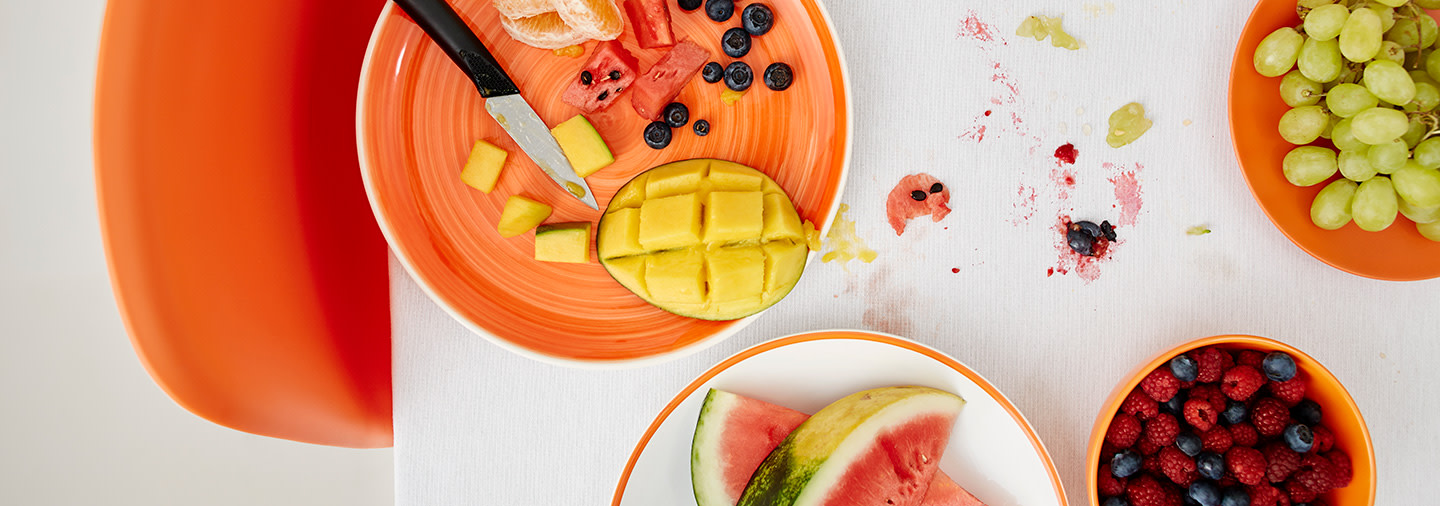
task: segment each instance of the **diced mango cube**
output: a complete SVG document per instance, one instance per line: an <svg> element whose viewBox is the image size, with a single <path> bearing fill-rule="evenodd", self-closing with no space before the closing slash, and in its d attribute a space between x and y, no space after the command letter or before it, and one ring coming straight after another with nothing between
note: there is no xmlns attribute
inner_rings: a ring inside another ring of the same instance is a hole
<svg viewBox="0 0 1440 506"><path fill-rule="evenodd" d="M599 240L607 243L606 258L613 258L638 254L646 252L639 242L640 216L640 208L624 208L607 215L600 221Z"/></svg>
<svg viewBox="0 0 1440 506"><path fill-rule="evenodd" d="M508 155L506 151L483 140L477 140L473 145L468 159L461 173L461 178L464 183L487 194L493 190L497 183Z"/></svg>
<svg viewBox="0 0 1440 506"><path fill-rule="evenodd" d="M646 198L653 199L688 193L693 193L699 190L702 181L706 175L708 167L695 164L673 164L652 169L649 173L645 186Z"/></svg>
<svg viewBox="0 0 1440 506"><path fill-rule="evenodd" d="M507 238L522 234L534 228L543 222L552 212L551 206L536 201L519 195L512 195L507 201L497 226L500 235Z"/></svg>
<svg viewBox="0 0 1440 506"><path fill-rule="evenodd" d="M613 163L614 157L601 136L584 116L578 114L570 119L555 126L551 132L577 175L583 178Z"/></svg>
<svg viewBox="0 0 1440 506"><path fill-rule="evenodd" d="M620 284L643 298L649 296L645 278L645 269L648 257L638 256L619 258L605 261L606 268L612 277L617 280Z"/></svg>
<svg viewBox="0 0 1440 506"><path fill-rule="evenodd" d="M711 302L751 301L753 303L760 303L765 277L765 256L760 247L723 248L710 252L707 257L707 268L709 295Z"/></svg>
<svg viewBox="0 0 1440 506"><path fill-rule="evenodd" d="M706 294L704 274L704 255L692 249L654 254L646 257L647 261L644 274L645 282L651 297L657 302L668 303L701 303L705 301Z"/></svg>
<svg viewBox="0 0 1440 506"><path fill-rule="evenodd" d="M634 208L638 208L645 199L645 179L648 174L641 174L635 181L622 187L612 198L606 209Z"/></svg>
<svg viewBox="0 0 1440 506"><path fill-rule="evenodd" d="M588 263L589 259L591 224L587 222L562 223L542 225L537 228L535 242L535 258L540 261L568 263Z"/></svg>
<svg viewBox="0 0 1440 506"><path fill-rule="evenodd" d="M787 239L798 241L805 241L804 231L798 216L785 195L776 193L764 194L764 232L763 237L766 241Z"/></svg>
<svg viewBox="0 0 1440 506"><path fill-rule="evenodd" d="M737 164L729 162L713 161L710 166L709 180L712 184L712 190L725 191L760 191L763 187L764 177L753 169Z"/></svg>
<svg viewBox="0 0 1440 506"><path fill-rule="evenodd" d="M761 237L764 226L763 216L764 204L764 195L759 191L737 192L711 191L705 209L705 242L722 242L757 239Z"/></svg>
<svg viewBox="0 0 1440 506"><path fill-rule="evenodd" d="M764 245L765 261L765 281L764 286L765 300L770 301L783 296L792 288L804 269L809 250L804 244L784 242L772 242Z"/></svg>
<svg viewBox="0 0 1440 506"><path fill-rule="evenodd" d="M657 251L698 244L701 240L700 203L698 195L693 193L656 199L652 198L645 200L640 209L640 221L638 241L646 250Z"/></svg>

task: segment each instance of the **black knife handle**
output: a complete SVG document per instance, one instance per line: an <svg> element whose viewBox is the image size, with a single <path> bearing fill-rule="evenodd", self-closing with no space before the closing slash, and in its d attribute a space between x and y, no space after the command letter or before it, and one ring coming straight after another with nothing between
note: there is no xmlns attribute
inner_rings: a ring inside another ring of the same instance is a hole
<svg viewBox="0 0 1440 506"><path fill-rule="evenodd" d="M445 0L394 0L473 82L482 97L488 98L519 93L518 88L501 67L498 62L468 26Z"/></svg>

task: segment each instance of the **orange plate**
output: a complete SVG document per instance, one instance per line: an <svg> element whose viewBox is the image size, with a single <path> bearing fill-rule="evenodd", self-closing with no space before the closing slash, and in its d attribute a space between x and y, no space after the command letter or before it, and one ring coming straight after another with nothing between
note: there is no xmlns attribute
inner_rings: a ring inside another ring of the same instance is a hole
<svg viewBox="0 0 1440 506"><path fill-rule="evenodd" d="M1230 85L1230 123L1235 150L1247 182L1261 207L1277 227L1296 245L1319 260L1349 273L1377 279L1399 281L1420 280L1440 276L1440 242L1429 241L1419 234L1413 223L1401 216L1390 228L1377 233L1365 232L1352 223L1334 231L1323 230L1312 223L1309 213L1314 196L1329 182L1303 188L1294 186L1286 180L1281 169L1282 159L1294 146L1281 138L1276 129L1279 119L1289 108L1278 96L1279 78L1266 78L1254 71L1253 54L1260 41L1275 29L1298 24L1294 0L1260 0L1243 31L1233 60Z"/></svg>
<svg viewBox="0 0 1440 506"><path fill-rule="evenodd" d="M1282 351L1291 355L1305 380L1307 396L1323 407L1325 425L1333 431L1336 437L1335 448L1345 451L1351 457L1354 474L1351 485L1322 495L1327 504L1334 506L1373 506L1376 489L1376 464L1370 434L1356 403L1337 378L1314 358L1291 346L1268 338L1245 335L1223 335L1198 339L1165 351L1132 371L1111 393L1098 415L1090 438L1086 462L1098 469L1101 449L1109 424L1128 394L1136 388L1145 375L1182 353L1208 346L1215 346L1228 350L1250 349L1263 352ZM1100 505L1096 472L1086 472L1088 497L1092 505Z"/></svg>
<svg viewBox="0 0 1440 506"><path fill-rule="evenodd" d="M483 109L483 99L450 60L398 9L388 5L374 30L360 86L357 123L363 173L372 206L394 251L410 273L442 307L477 333L523 355L559 363L596 366L655 362L698 350L740 329L748 320L710 322L679 317L650 306L615 282L597 262L579 265L537 262L533 258L533 233L504 240L495 227L507 196L524 194L555 206L549 222L597 221L601 213L584 206L545 177ZM708 137L695 136L689 127L676 130L673 143L663 151L648 148L641 137L644 122L624 96L607 110L588 116L616 156L615 163L586 179L603 207L622 184L645 169L675 160L708 157L732 160L764 171L788 191L802 217L822 227L838 205L850 143L847 94L841 54L823 9L813 0L771 1L777 20L774 30L757 39L745 59L759 75L770 62L787 61L798 75L793 87L780 93L757 82L736 105L726 106L718 98L725 85L694 78L676 99L689 107L691 120L707 119L713 127ZM558 98L594 48L587 42L585 57L569 58L514 42L499 25L499 15L486 0L460 0L451 2L501 62L543 120L552 126L580 112ZM484 139L512 153L497 188L488 195L467 187L458 176L474 139ZM718 46L720 33L739 22L713 23L700 11L671 10L677 40L688 38L711 51L713 61L728 62ZM641 50L628 29L621 39L647 69L665 50Z"/></svg>
<svg viewBox="0 0 1440 506"><path fill-rule="evenodd" d="M379 448L391 444L390 325L386 251L354 172L358 164L351 129L356 78L379 0L252 0L244 2L178 2L162 0L112 0L107 8L101 45L95 108L96 174L102 225L115 293L135 349L152 377L178 404L213 422L247 432L319 444Z"/></svg>

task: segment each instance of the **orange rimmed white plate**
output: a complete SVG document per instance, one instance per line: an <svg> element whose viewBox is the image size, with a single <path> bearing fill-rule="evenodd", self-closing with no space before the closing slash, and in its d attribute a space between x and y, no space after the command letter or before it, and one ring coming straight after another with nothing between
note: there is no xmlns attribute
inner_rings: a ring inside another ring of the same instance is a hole
<svg viewBox="0 0 1440 506"><path fill-rule="evenodd" d="M1294 0L1259 0L1241 35L1232 64L1229 95L1229 114L1233 142L1244 176L1258 203L1277 228L1299 247L1322 262L1352 274L1376 279L1396 281L1422 280L1440 276L1440 242L1429 241L1419 234L1412 222L1402 216L1388 229L1375 233L1362 231L1352 223L1334 231L1326 231L1314 225L1309 214L1314 197L1329 182L1303 188L1294 186L1285 179L1281 167L1283 158L1294 146L1282 139L1276 130L1279 119L1289 108L1280 98L1278 90L1280 78L1264 78L1253 69L1253 54L1260 41L1277 28L1298 24Z"/></svg>
<svg viewBox="0 0 1440 506"><path fill-rule="evenodd" d="M549 222L597 221L600 215L554 186L484 111L482 100L471 84L427 37L393 5L387 5L371 37L358 94L357 127L362 173L373 208L390 245L414 279L450 314L478 333L507 348L534 358L571 365L635 365L673 358L716 343L750 321L708 322L675 316L648 305L612 280L598 263L576 265L537 262L533 258L533 234L501 239L494 228L507 197L522 194L555 206ZM709 136L695 136L689 128L677 129L670 147L657 151L645 145L640 134L647 123L632 110L627 94L605 111L587 115L614 153L616 162L586 179L603 207L619 187L641 171L671 161L701 157L729 159L765 171L790 194L801 215L823 229L839 204L851 141L848 95L842 55L825 11L815 0L770 1L777 22L771 32L756 38L751 52L744 58L759 74L771 62L787 62L797 76L791 88L777 93L758 82L733 106L719 101L724 85L706 83L697 77L676 98L689 107L691 120L709 120ZM558 98L585 60L525 46L508 38L488 0L456 0L451 3L507 70L542 119L553 126L580 112ZM488 195L464 186L458 175L474 140L484 139L512 153L496 189ZM671 11L676 39L690 39L711 51L713 61L728 63L717 42L724 30L739 24L738 15L726 24L712 22L701 12ZM621 40L647 70L665 51L640 49L628 27Z"/></svg>
<svg viewBox="0 0 1440 506"><path fill-rule="evenodd" d="M716 388L810 413L852 392L885 386L921 385L953 392L966 400L940 464L941 470L985 503L1021 506L1064 506L1068 504L1060 479L1046 449L1026 419L1005 396L975 371L941 352L898 337L870 332L831 330L789 336L757 345L720 362L690 383L669 402L644 433L625 466L612 500L612 506L638 506L691 504L695 499L690 477L691 444L701 405L710 388Z"/></svg>

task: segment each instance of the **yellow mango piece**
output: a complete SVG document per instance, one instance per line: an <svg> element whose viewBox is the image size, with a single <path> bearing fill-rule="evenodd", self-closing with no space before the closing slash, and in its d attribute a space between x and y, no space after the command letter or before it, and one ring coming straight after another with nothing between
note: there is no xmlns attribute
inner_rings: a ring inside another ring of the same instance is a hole
<svg viewBox="0 0 1440 506"><path fill-rule="evenodd" d="M706 255L707 267L707 277L710 300L717 303L743 301L748 301L754 304L761 304L766 268L765 255L760 247L736 247L734 248L723 248L710 252Z"/></svg>
<svg viewBox="0 0 1440 506"><path fill-rule="evenodd" d="M597 238L597 242L603 241L610 245L605 252L603 258L612 258L639 254L647 251L639 244L640 208L624 208L606 215L600 222L599 235L605 239Z"/></svg>
<svg viewBox="0 0 1440 506"><path fill-rule="evenodd" d="M764 225L763 239L768 241L783 240L805 241L806 239L798 214L786 210L793 210L793 206L785 195L777 193L771 193L764 196Z"/></svg>
<svg viewBox="0 0 1440 506"><path fill-rule="evenodd" d="M536 229L535 248L534 256L538 261L569 263L588 263L589 259L591 224L587 222L564 223L541 225Z"/></svg>
<svg viewBox="0 0 1440 506"><path fill-rule="evenodd" d="M764 175L757 172L753 169L734 163L716 161L711 163L708 178L712 185L712 190L727 191L762 191L765 179Z"/></svg>
<svg viewBox="0 0 1440 506"><path fill-rule="evenodd" d="M578 176L584 178L613 163L614 157L601 136L584 116L578 114L570 119L555 126L551 132Z"/></svg>
<svg viewBox="0 0 1440 506"><path fill-rule="evenodd" d="M694 245L701 242L700 201L696 193L646 199L640 208L639 243L647 250L655 251Z"/></svg>
<svg viewBox="0 0 1440 506"><path fill-rule="evenodd" d="M632 292L644 298L650 297L645 278L645 269L648 262L648 257L638 256L612 259L605 262L606 269L612 277L623 286Z"/></svg>
<svg viewBox="0 0 1440 506"><path fill-rule="evenodd" d="M809 250L804 244L784 242L772 242L764 245L763 249L765 256L765 282L763 288L765 301L772 301L777 300L787 294L794 285L804 268Z"/></svg>
<svg viewBox="0 0 1440 506"><path fill-rule="evenodd" d="M493 190L497 183L508 155L506 151L483 140L477 140L473 145L468 159L461 172L461 178L464 183L487 194Z"/></svg>
<svg viewBox="0 0 1440 506"><path fill-rule="evenodd" d="M647 174L642 174L634 180L620 189L612 198L606 210L611 211L623 208L638 208L645 199L646 178Z"/></svg>
<svg viewBox="0 0 1440 506"><path fill-rule="evenodd" d="M700 188L701 181L705 178L709 164L707 160L688 160L659 167L648 172L645 187L645 195L647 199L654 199L676 195L697 192Z"/></svg>
<svg viewBox="0 0 1440 506"><path fill-rule="evenodd" d="M741 99L745 95L748 90L744 91L737 91L726 88L721 92L720 99L726 105L733 105Z"/></svg>
<svg viewBox="0 0 1440 506"><path fill-rule="evenodd" d="M536 201L519 195L512 195L507 201L497 225L498 232L503 237L513 237L524 233L534 228L543 222L552 212L551 206Z"/></svg>
<svg viewBox="0 0 1440 506"><path fill-rule="evenodd" d="M734 192L712 191L706 204L705 211L704 237L706 242L722 243L732 241L756 239L760 237L763 230L763 215L764 205L763 194L757 191L747 192Z"/></svg>
<svg viewBox="0 0 1440 506"><path fill-rule="evenodd" d="M654 254L646 257L645 276L645 284L652 298L661 303L703 303L706 299L705 279L703 274L705 258L700 252L691 249L681 250Z"/></svg>

